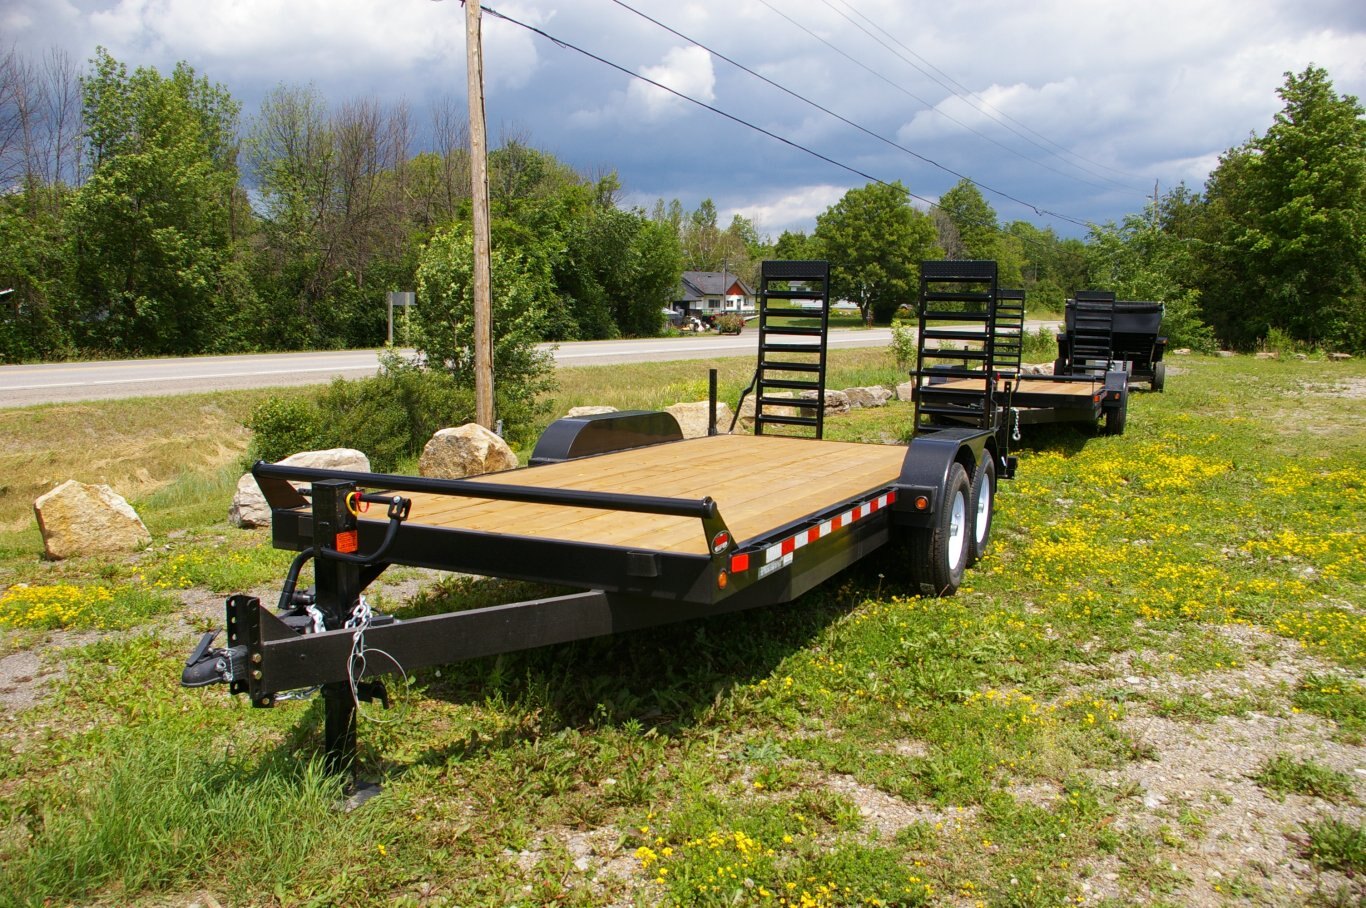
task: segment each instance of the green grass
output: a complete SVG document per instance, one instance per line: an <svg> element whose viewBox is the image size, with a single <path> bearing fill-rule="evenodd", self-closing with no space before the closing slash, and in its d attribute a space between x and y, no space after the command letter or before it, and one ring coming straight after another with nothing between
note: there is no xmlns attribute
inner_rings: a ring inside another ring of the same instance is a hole
<svg viewBox="0 0 1366 908"><path fill-rule="evenodd" d="M1312 796L1335 802L1354 800L1354 788L1352 779L1349 775L1322 765L1312 760L1298 760L1286 754L1278 754L1267 760L1254 778L1263 787L1279 797L1292 793Z"/></svg>
<svg viewBox="0 0 1366 908"><path fill-rule="evenodd" d="M1306 824L1305 829L1308 839L1305 851L1307 856L1314 865L1322 869L1343 871L1352 874L1366 873L1366 830L1361 825L1334 819L1327 819Z"/></svg>
<svg viewBox="0 0 1366 908"><path fill-rule="evenodd" d="M316 700L257 710L219 690L182 691L174 683L191 640L124 631L75 650L43 652L65 671L44 702L25 713L0 712L0 904L184 904L208 891L222 904L605 905L954 904L1042 906L1076 902L1106 867L1118 867L1116 903L1185 904L1193 850L1217 845L1208 801L1179 801L1160 815L1161 831L1127 821L1144 809L1131 786L1103 781L1161 753L1131 730L1128 718L1161 715L1202 735L1201 722L1251 711L1281 718L1296 710L1325 718L1340 741L1360 743L1366 719L1366 630L1355 617L1366 604L1366 573L1360 555L1366 415L1317 389L1366 378L1362 365L1176 357L1166 394L1134 394L1127 435L1114 439L1068 428L1025 432L1017 480L1001 484L994 548L953 600L911 596L888 558L862 563L792 604L424 670L390 684L394 710L364 704L360 733L364 774L384 782L384 794L353 814L334 810L338 788L315 770L322 708ZM164 462L135 500L155 535L151 551L127 560L40 561L31 540L0 554L7 583L223 593L277 585L288 559L262 532L230 531L222 522L236 466L191 454L191 463ZM554 408L597 402L632 409L706 397L706 362L564 370ZM550 594L531 584L452 577L397 608L403 618ZM1351 781L1318 763L1278 756L1257 777L1268 790L1352 802ZM1304 829L1305 852L1322 869L1363 872L1361 827L1328 818ZM830 437L873 441L903 437L911 408L899 404L830 420ZM1319 660L1294 690L1221 684L1282 657L1277 641ZM886 351L863 350L833 356L831 387L894 382L898 375ZM61 453L72 464L123 444L113 422L127 420L150 452L166 451L145 418L118 404L87 447ZM59 429L7 426L16 450L55 447ZM716 362L732 401L753 370L748 359ZM1260 892L1256 868L1228 867L1241 899ZM41 633L7 630L0 653L44 645ZM11 463L15 488L46 477L37 466ZM169 435L188 429L173 408L158 409ZM48 416L71 430L77 415Z"/></svg>

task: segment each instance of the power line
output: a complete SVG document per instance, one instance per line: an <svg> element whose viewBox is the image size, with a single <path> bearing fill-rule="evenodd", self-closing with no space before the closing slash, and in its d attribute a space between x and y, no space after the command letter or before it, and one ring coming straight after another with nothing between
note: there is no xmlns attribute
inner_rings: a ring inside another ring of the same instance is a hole
<svg viewBox="0 0 1366 908"><path fill-rule="evenodd" d="M798 29L891 87L925 106L927 110L940 116L1008 153L1042 169L1098 189L1108 188L1050 166L1017 150L978 130L938 108L932 103L922 98L814 32L765 0L757 1Z"/></svg>
<svg viewBox="0 0 1366 908"><path fill-rule="evenodd" d="M855 7L847 0L839 0L842 4L899 47L934 72L928 71L896 51L831 4L830 0L821 0L825 5L875 40L915 69L963 100L971 99L983 113L995 114L1015 124L1053 147L1055 151L1031 139L999 119L995 120L1008 130L1041 150L1056 157L1061 157L1060 152L1078 160L1126 177L1138 178L1138 176L1085 157L1048 138L990 103L912 49ZM1114 180L1074 163L1070 165L1126 190L1137 191L1131 186Z"/></svg>
<svg viewBox="0 0 1366 908"><path fill-rule="evenodd" d="M898 183L891 183L828 156L721 109L692 97L560 38L554 36L537 27L521 21L488 6L483 6L483 12L540 36L561 48L573 51L640 81L647 83L685 101L714 113L722 117L871 182L896 189L929 207L943 209L939 203L914 193ZM989 228L1003 235L1013 237L1023 243L1044 248L1048 247L1009 232L998 224L980 222L970 225ZM1091 228L1097 225L1063 217L1067 221ZM1063 255L1072 255L1065 250L1056 249Z"/></svg>
<svg viewBox="0 0 1366 908"><path fill-rule="evenodd" d="M946 173L968 182L974 186L1032 210L1039 215L1046 215L1084 227L1091 227L1090 223L1067 215L1045 209L998 189L989 186L881 135L755 71L747 66L634 8L622 0L610 0L615 4L677 37L702 49L772 87L879 141L884 143Z"/></svg>

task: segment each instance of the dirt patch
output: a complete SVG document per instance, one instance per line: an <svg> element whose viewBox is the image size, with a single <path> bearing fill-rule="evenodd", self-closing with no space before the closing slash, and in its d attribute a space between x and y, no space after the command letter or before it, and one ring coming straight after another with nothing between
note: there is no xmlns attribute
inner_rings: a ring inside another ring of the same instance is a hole
<svg viewBox="0 0 1366 908"><path fill-rule="evenodd" d="M867 827L875 831L883 838L892 838L901 830L916 823L924 823L940 828L958 831L966 824L970 824L976 816L977 807L935 807L910 803L871 786L865 785L848 775L829 775L820 783L824 788L846 795L858 808Z"/></svg>
<svg viewBox="0 0 1366 908"><path fill-rule="evenodd" d="M1366 400L1366 378L1350 377L1341 379L1331 384L1308 384L1303 387L1306 392L1319 396L1356 400Z"/></svg>
<svg viewBox="0 0 1366 908"><path fill-rule="evenodd" d="M1324 667L1295 644L1248 626L1219 627L1219 634L1253 652L1274 652L1274 658L1231 669L1192 676L1124 677L1132 686L1166 697L1198 692L1227 695L1251 693L1277 700L1275 714L1257 711L1244 716L1221 716L1211 722L1188 722L1146 714L1140 702L1118 726L1154 758L1095 774L1096 781L1114 791L1131 793L1116 820L1116 828L1137 831L1160 845L1160 860L1179 882L1174 903L1193 906L1227 905L1234 892L1267 904L1303 904L1309 892L1353 891L1366 899L1366 888L1342 875L1315 870L1302 855L1299 840L1305 824L1329 816L1359 825L1366 816L1360 804L1335 804L1294 794L1279 800L1252 780L1269 758L1279 755L1318 762L1360 780L1366 775L1366 751L1331 741L1330 723L1292 710L1287 695L1302 675ZM1102 868L1091 896L1098 898L1120 891L1141 897L1148 883L1127 877L1124 866Z"/></svg>

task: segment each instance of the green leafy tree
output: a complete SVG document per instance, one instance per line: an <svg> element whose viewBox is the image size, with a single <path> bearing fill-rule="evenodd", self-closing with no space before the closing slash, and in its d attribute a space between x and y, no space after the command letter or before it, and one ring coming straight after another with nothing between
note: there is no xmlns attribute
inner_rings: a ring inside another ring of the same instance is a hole
<svg viewBox="0 0 1366 908"><path fill-rule="evenodd" d="M547 262L513 251L504 251L504 245L496 242L491 255L493 366L497 413L506 423L511 437L528 428L536 411L536 396L553 385L553 358L536 346L543 336L547 314L556 302L553 282ZM460 388L474 388L473 315L473 250L471 230L462 223L438 231L422 250L417 271L416 345L431 366L444 369L454 376Z"/></svg>
<svg viewBox="0 0 1366 908"><path fill-rule="evenodd" d="M1266 134L1226 153L1207 184L1198 279L1206 312L1220 335L1235 345L1249 346L1275 328L1302 342L1366 349L1366 116L1356 97L1337 95L1325 70L1311 66L1298 75L1288 73L1279 94L1285 105Z"/></svg>
<svg viewBox="0 0 1366 908"><path fill-rule="evenodd" d="M1180 282L1180 276L1191 273L1192 246L1174 234L1163 229L1150 205L1148 214L1127 216L1121 226L1109 224L1092 228L1087 249L1091 285L1114 291L1120 299L1155 301L1165 303L1162 331L1171 346L1210 351L1215 347L1213 331L1202 319L1199 304L1199 291Z"/></svg>
<svg viewBox="0 0 1366 908"><path fill-rule="evenodd" d="M1002 230L995 211L971 181L963 179L939 198L938 208L943 217L937 221L940 245L944 247L948 255L955 258L996 261L998 266L998 282L1005 287L1022 287L1025 256L1020 239Z"/></svg>
<svg viewBox="0 0 1366 908"><path fill-rule="evenodd" d="M773 258L781 260L810 260L816 258L818 251L812 238L802 231L788 231L784 230L775 243L772 252Z"/></svg>
<svg viewBox="0 0 1366 908"><path fill-rule="evenodd" d="M858 304L865 320L888 322L899 305L914 303L919 277L919 261L942 256L931 218L911 206L906 188L898 182L893 184L872 183L847 192L842 199L818 217L814 238L823 257L831 262L831 294Z"/></svg>
<svg viewBox="0 0 1366 908"><path fill-rule="evenodd" d="M92 73L82 83L90 176L70 205L72 255L79 312L73 327L78 345L141 353L184 353L234 349L240 346L238 333L251 319L252 293L232 243L237 175L234 147L237 107L225 89L196 76L188 64L178 64L170 79L144 67L130 73L101 48L92 62Z"/></svg>

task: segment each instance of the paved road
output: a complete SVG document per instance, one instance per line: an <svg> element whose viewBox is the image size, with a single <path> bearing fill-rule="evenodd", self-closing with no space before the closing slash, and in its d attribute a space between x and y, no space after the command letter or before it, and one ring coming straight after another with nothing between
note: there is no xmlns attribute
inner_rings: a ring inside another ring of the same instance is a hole
<svg viewBox="0 0 1366 908"><path fill-rule="evenodd" d="M270 354L0 366L0 408L50 403L325 383L336 377L356 378L374 374L379 364L375 350ZM629 362L754 357L758 331L749 330L740 335L559 343L553 352L559 366L600 365ZM885 346L890 342L890 329L877 328L868 330L838 329L830 333L830 348ZM1056 327L1055 322L1031 322L1027 325L1034 330L1041 326Z"/></svg>

